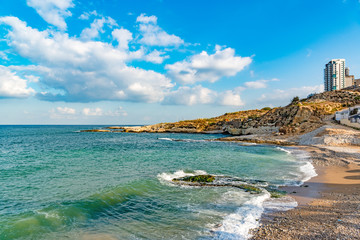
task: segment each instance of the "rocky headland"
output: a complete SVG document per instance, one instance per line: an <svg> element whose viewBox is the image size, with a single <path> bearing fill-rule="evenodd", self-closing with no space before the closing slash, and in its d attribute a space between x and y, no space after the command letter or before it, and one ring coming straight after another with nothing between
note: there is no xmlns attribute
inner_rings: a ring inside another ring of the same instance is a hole
<svg viewBox="0 0 360 240"><path fill-rule="evenodd" d="M335 112L347 107L360 104L360 92L348 90L340 90L338 91L319 93L304 99L294 98L292 102L288 105L283 107L271 108L267 107L262 109L251 110L229 113L213 118L189 120L170 123L161 123L153 125L134 127L122 127L123 131L128 132L143 132L162 133L166 132L175 133L220 133L229 134L234 136L253 135L264 135L279 136L283 135L290 136L304 134L312 131L326 124L326 121L330 119Z"/></svg>

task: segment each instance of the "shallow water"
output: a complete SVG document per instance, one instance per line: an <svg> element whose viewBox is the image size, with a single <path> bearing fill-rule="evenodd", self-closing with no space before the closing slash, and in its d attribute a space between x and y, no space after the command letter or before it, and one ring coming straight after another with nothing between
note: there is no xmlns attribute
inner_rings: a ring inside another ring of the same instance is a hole
<svg viewBox="0 0 360 240"><path fill-rule="evenodd" d="M263 180L276 185L297 184L314 174L312 166L301 156L303 160L297 160L295 156L303 153L287 149L270 146L254 145L248 146L235 143L202 141L202 140L221 137L217 135L171 134L95 133L79 133L78 130L93 128L88 126L0 126L0 239L243 239L248 236L248 229L256 226L263 210L263 202L270 197L268 193L252 194L231 187L219 188L180 187L171 183L171 178L188 174L206 173L251 179ZM187 141L173 141L180 139Z"/></svg>

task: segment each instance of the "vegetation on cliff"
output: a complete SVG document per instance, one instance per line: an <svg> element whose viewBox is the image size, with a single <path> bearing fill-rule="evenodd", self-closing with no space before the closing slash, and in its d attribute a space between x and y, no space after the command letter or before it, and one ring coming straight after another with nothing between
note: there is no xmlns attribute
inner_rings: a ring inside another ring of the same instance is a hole
<svg viewBox="0 0 360 240"><path fill-rule="evenodd" d="M261 109L233 112L216 117L182 121L171 123L161 123L152 125L137 127L115 127L107 128L113 131L116 129L127 132L156 132L160 133L164 132L199 133L228 133L232 135L266 134L283 135L290 135L306 133L318 128L324 124L324 118L344 108L360 104L360 92L353 90L341 90L314 94L305 99L301 99L294 97L289 105L282 107L273 108L267 107Z"/></svg>

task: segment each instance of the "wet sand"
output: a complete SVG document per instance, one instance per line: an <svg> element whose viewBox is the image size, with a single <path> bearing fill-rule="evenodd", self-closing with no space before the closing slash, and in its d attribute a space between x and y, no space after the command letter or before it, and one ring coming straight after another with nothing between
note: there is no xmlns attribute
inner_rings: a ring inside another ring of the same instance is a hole
<svg viewBox="0 0 360 240"><path fill-rule="evenodd" d="M288 192L291 197L295 198L299 205L297 208L284 212L274 212L266 213L259 228L254 230L252 239L360 239L360 147L324 147L304 147L303 149L310 153L318 176L311 179L300 187L287 187L283 189Z"/></svg>

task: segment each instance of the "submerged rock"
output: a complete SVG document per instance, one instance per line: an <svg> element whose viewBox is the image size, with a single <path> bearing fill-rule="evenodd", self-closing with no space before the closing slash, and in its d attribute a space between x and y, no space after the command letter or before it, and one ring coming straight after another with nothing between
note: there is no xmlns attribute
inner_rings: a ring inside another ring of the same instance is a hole
<svg viewBox="0 0 360 240"><path fill-rule="evenodd" d="M264 191L263 187L267 186L266 181L256 180L246 180L224 176L204 175L196 175L194 176L188 176L180 178L176 178L172 180L175 183L181 185L193 186L210 187L232 187L241 189L252 194L258 194ZM258 183L262 186L257 186Z"/></svg>

